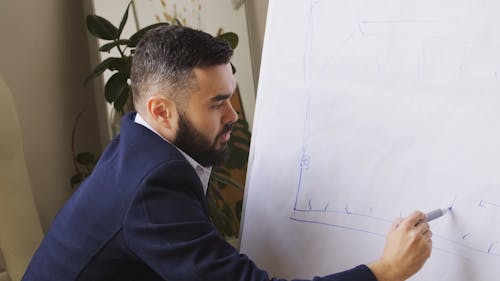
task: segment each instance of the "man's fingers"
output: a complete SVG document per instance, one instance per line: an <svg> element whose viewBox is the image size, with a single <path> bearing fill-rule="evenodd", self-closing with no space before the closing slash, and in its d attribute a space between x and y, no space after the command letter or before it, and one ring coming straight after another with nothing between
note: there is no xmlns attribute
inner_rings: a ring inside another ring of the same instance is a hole
<svg viewBox="0 0 500 281"><path fill-rule="evenodd" d="M404 219L400 217L398 218L393 222L391 227L393 228L391 229L394 229L398 227L404 220Z"/></svg>
<svg viewBox="0 0 500 281"><path fill-rule="evenodd" d="M402 223L407 224L410 226L415 226L420 223L424 221L425 221L426 217L424 213L419 211L415 211L402 222Z"/></svg>
<svg viewBox="0 0 500 281"><path fill-rule="evenodd" d="M427 222L423 221L419 222L416 226L416 229L418 233L425 234L428 230L429 232L430 226Z"/></svg>
<svg viewBox="0 0 500 281"><path fill-rule="evenodd" d="M431 241L432 235L432 231L429 230L425 232L424 235L424 239L427 241Z"/></svg>

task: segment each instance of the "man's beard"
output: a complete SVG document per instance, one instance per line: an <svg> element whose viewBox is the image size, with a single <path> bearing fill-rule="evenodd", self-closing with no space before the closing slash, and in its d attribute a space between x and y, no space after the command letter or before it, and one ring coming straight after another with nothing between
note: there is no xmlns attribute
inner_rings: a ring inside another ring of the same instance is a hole
<svg viewBox="0 0 500 281"><path fill-rule="evenodd" d="M189 155L201 165L205 167L210 166L216 166L224 164L229 160L230 152L229 146L225 143L218 149L216 148L217 142L220 136L231 131L234 124L229 123L224 126L223 129L216 137L213 141L209 139L197 130L194 127L184 115L185 114L179 114L179 128L174 143L181 150Z"/></svg>

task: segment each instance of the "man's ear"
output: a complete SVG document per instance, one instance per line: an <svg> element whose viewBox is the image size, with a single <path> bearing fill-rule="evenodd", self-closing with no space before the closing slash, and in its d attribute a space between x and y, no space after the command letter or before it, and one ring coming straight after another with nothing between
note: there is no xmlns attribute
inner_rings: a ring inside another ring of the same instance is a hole
<svg viewBox="0 0 500 281"><path fill-rule="evenodd" d="M146 104L147 111L150 119L148 123L158 132L169 141L174 137L177 130L177 124L178 120L177 108L176 104L173 100L168 98L161 95L154 95L149 98Z"/></svg>

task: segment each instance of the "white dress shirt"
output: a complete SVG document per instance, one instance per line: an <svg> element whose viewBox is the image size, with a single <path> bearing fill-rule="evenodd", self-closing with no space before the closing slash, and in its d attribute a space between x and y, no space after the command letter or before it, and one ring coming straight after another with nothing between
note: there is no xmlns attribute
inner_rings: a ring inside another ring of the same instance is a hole
<svg viewBox="0 0 500 281"><path fill-rule="evenodd" d="M178 149L178 150L186 159L191 165L194 169L196 173L199 177L203 187L204 193L206 194L208 187L208 185L212 168L213 167L204 167L197 162L191 157L180 149L174 145L172 143L172 145ZM171 144L171 143L162 136L153 128L141 117L139 113L137 113L134 121L139 124L149 129L162 138L162 139Z"/></svg>

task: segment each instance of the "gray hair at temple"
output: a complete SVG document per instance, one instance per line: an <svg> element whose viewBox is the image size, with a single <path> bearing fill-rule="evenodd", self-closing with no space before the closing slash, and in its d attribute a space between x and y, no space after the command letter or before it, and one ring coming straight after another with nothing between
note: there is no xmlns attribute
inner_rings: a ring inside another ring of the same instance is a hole
<svg viewBox="0 0 500 281"><path fill-rule="evenodd" d="M197 86L193 73L193 68L214 66L229 63L234 51L227 42L204 32L186 27L175 25L165 25L150 30L140 41L134 53L131 70L131 85L135 109L140 112L145 109L145 102L151 95L161 92L174 101L178 106L182 106L188 99L188 93Z"/></svg>

